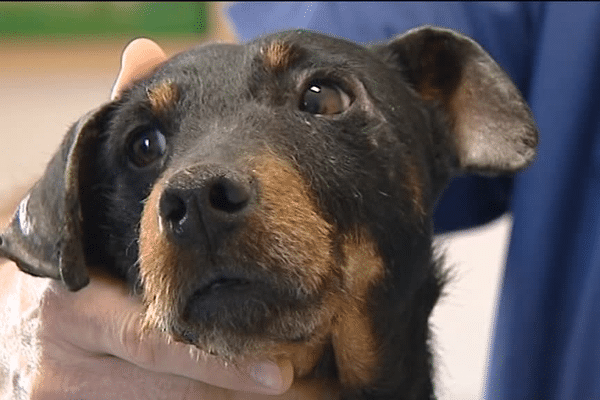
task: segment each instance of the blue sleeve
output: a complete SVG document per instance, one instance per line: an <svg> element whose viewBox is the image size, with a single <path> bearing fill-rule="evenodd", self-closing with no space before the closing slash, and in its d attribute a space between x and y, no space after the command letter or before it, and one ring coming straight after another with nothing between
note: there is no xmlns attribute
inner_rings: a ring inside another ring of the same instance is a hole
<svg viewBox="0 0 600 400"><path fill-rule="evenodd" d="M348 39L360 43L369 43L385 41L411 28L426 24L451 28L471 37L482 45L513 79L526 97L532 70L531 66L536 37L535 27L543 8L542 3L517 3L441 2L422 3L406 2L305 2L268 3L241 2L230 7L228 13L235 26L238 37L242 42L278 30L301 28L314 30ZM512 178L488 178L476 176L467 176L454 179L440 200L433 220L437 232L466 228L485 223L499 216L509 209L512 184Z"/></svg>

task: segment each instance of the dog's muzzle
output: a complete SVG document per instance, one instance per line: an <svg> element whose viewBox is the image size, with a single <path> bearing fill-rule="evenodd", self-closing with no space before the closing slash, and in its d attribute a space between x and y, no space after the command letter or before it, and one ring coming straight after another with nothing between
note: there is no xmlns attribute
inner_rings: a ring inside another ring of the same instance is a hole
<svg viewBox="0 0 600 400"><path fill-rule="evenodd" d="M257 192L255 182L249 175L217 166L197 166L179 171L168 180L159 201L159 225L171 242L187 254L198 255L198 259L210 261L215 258L221 258L226 251L224 244L245 222L246 217L256 202ZM222 300L227 298L229 304L236 299L243 301L246 296L257 290L261 283L257 282L239 271L223 269L214 274L210 273L202 281L187 302L183 315L184 320L201 320L209 317L219 307L223 306Z"/></svg>
<svg viewBox="0 0 600 400"><path fill-rule="evenodd" d="M251 177L235 172L225 171L220 168L195 168L195 172L187 168L170 178L161 196L159 204L159 212L161 227L166 230L171 240L179 246L190 246L205 245L210 253L218 251L223 239L242 223L256 196L256 191Z"/></svg>

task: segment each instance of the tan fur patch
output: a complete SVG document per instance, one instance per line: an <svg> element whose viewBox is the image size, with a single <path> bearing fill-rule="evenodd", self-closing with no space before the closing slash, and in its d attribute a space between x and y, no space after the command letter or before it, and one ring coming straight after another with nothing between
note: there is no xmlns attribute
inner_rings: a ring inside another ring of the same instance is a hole
<svg viewBox="0 0 600 400"><path fill-rule="evenodd" d="M276 40L261 48L261 53L265 67L274 73L284 72L299 56L299 52L297 48L289 43Z"/></svg>
<svg viewBox="0 0 600 400"><path fill-rule="evenodd" d="M340 386L339 381L328 378L315 378L308 375L314 368L322 356L325 342L320 341L318 342L309 344L301 343L295 343L277 346L266 357L273 359L285 359L291 361L294 371L294 381L291 387L285 394L280 397L274 397L274 399L310 399L314 398L325 399L335 399L339 398Z"/></svg>
<svg viewBox="0 0 600 400"><path fill-rule="evenodd" d="M297 171L288 163L269 153L252 161L253 168L252 173L260 182L259 200L260 208L248 219L249 228L241 241L243 247L248 246L257 261L275 273L292 280L299 290L308 295L325 294L322 308L300 323L316 326L311 335L312 341L308 343L291 343L279 345L267 350L268 356L284 356L291 360L297 377L305 376L312 370L322 356L324 347L331 331L331 321L336 311L341 272L335 263L332 252L332 241L333 227L321 217L313 192Z"/></svg>
<svg viewBox="0 0 600 400"><path fill-rule="evenodd" d="M334 228L321 217L314 196L308 186L296 170L287 163L271 155L254 160L252 173L260 182L259 200L260 206L249 218L249 227L240 242L263 264L278 269L286 275L300 279L303 284L302 290L312 294L323 289L326 281L334 271L333 258L331 252L331 236Z"/></svg>
<svg viewBox="0 0 600 400"><path fill-rule="evenodd" d="M177 266L177 249L168 240L160 228L160 224L158 220L158 203L163 188L159 182L154 187L146 202L142 216L140 227L139 250L140 275L144 288L144 302L147 307L144 324L145 329L159 328L164 330L168 330L167 324L175 318L172 314L174 310L173 304L180 296L181 271Z"/></svg>
<svg viewBox="0 0 600 400"><path fill-rule="evenodd" d="M178 99L179 95L177 87L173 82L166 80L151 88L149 88L147 93L153 112L159 114L171 109Z"/></svg>
<svg viewBox="0 0 600 400"><path fill-rule="evenodd" d="M342 246L345 259L344 271L346 289L354 295L359 297L364 298L373 284L384 278L385 270L378 248L367 232L360 232L356 235L346 235Z"/></svg>
<svg viewBox="0 0 600 400"><path fill-rule="evenodd" d="M344 255L346 259L345 271L345 295L339 298L339 311L333 331L332 339L342 386L357 387L369 385L377 375L377 368L379 357L371 315L367 303L371 288L385 277L385 269L377 247L367 234L361 233L359 238L347 237L343 246Z"/></svg>
<svg viewBox="0 0 600 400"><path fill-rule="evenodd" d="M320 332L315 335L318 339L311 343L292 344L277 346L270 355L291 359L297 377L303 377L312 370L322 356L325 343L324 339L331 340L333 344L341 385L347 387L356 387L367 386L376 378L379 359L378 348L372 323L372 316L367 303L371 288L385 277L385 270L378 250L372 240L367 239L368 235L363 234L358 238L350 235L344 239L343 250L345 262L343 267L344 287L341 291L330 294L324 302L323 307L330 310L326 315L333 315L330 321L323 321Z"/></svg>

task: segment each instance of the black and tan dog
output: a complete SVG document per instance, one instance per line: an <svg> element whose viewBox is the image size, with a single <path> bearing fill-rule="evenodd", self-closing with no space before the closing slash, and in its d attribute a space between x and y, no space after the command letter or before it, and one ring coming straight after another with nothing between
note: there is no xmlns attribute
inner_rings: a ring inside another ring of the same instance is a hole
<svg viewBox="0 0 600 400"><path fill-rule="evenodd" d="M29 273L63 280L72 291L88 284L87 265L103 265L122 276L145 301L147 326L226 358L254 355L291 357L297 379L329 379L344 399L432 399L432 364L428 319L441 290L445 275L432 251L432 207L450 177L460 172L512 173L526 166L534 156L538 135L530 113L513 83L476 42L451 31L427 27L411 31L384 45L367 48L309 31L290 31L272 35L244 45L215 44L198 47L159 64L150 75L131 84L113 101L83 117L71 128L45 173L21 203L11 225L2 237L0 251Z"/></svg>

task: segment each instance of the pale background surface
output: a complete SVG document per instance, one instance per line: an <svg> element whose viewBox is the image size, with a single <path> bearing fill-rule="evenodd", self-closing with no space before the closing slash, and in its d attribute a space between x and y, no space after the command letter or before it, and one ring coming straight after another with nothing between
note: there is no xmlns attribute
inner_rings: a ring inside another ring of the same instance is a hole
<svg viewBox="0 0 600 400"><path fill-rule="evenodd" d="M77 45L60 46L38 43L0 44L0 196L0 210L11 203L11 199L40 174L68 128L78 117L107 100L118 69L121 51L126 43L89 43ZM432 319L436 340L436 360L439 379L438 392L440 399L465 400L480 399L484 377L497 290L502 273L511 220L506 216L482 228L443 237L437 241L446 249L448 263L454 266L455 279L447 289L448 294L439 304ZM189 46L192 42L162 43L169 54ZM220 37L231 38L221 32Z"/></svg>

